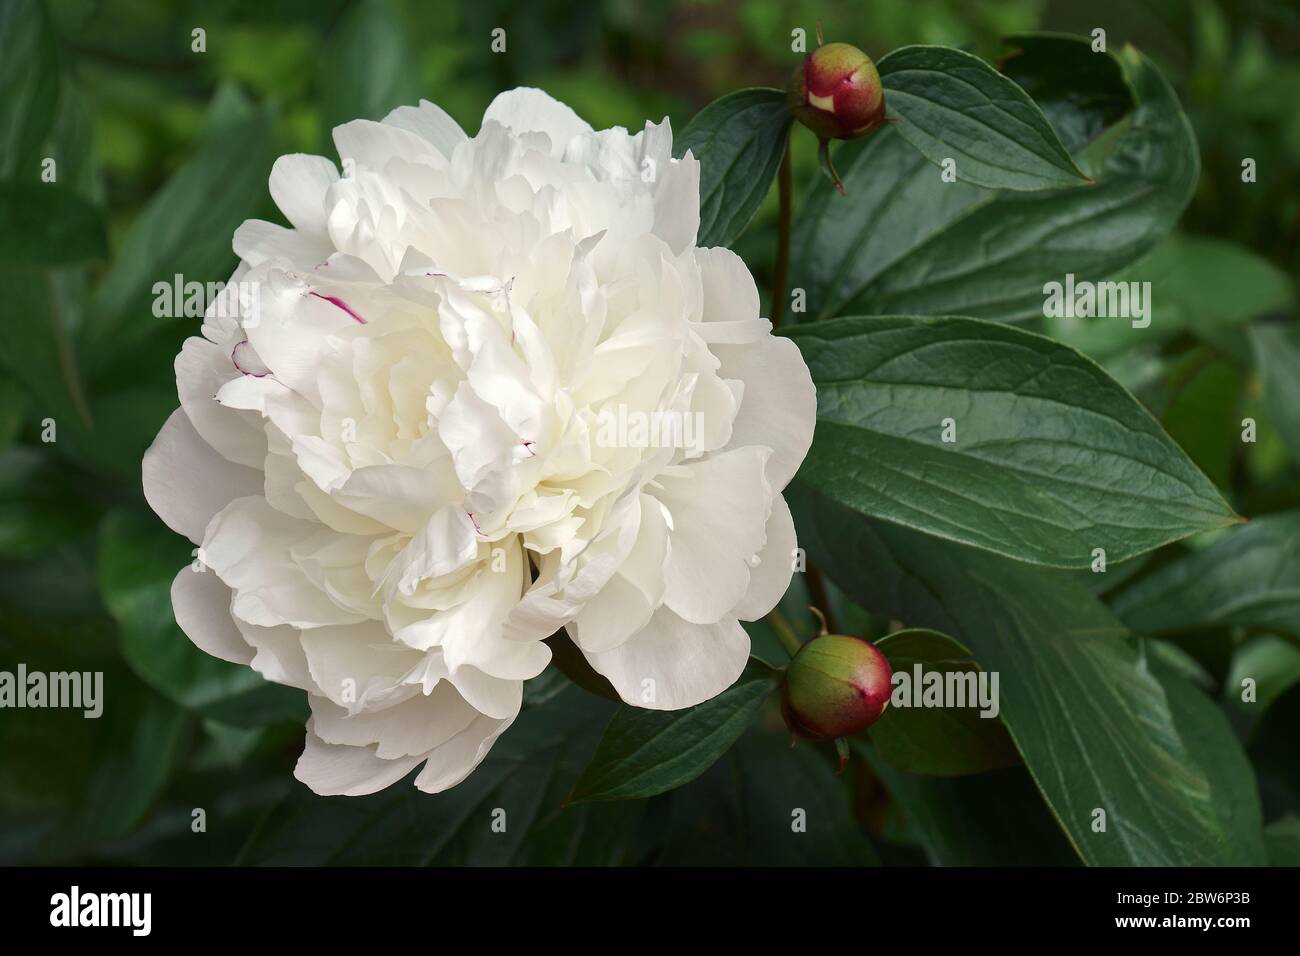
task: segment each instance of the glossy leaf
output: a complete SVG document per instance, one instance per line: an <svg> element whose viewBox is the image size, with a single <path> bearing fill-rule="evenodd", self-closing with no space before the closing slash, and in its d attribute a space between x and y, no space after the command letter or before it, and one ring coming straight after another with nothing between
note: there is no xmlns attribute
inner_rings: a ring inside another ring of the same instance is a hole
<svg viewBox="0 0 1300 956"><path fill-rule="evenodd" d="M621 706L607 727L596 750L570 796L570 802L641 798L669 791L699 776L717 761L744 732L779 682L779 673L753 657L736 683L715 697L696 706L675 711L663 711Z"/></svg>
<svg viewBox="0 0 1300 956"><path fill-rule="evenodd" d="M813 446L800 474L823 493L861 513L1025 561L1060 567L1087 567L1099 547L1114 563L1193 533L1237 520L1216 489L1132 396L1090 360L1043 337L997 323L958 318L851 318L794 327L789 333L800 348L817 387L818 419Z"/></svg>
<svg viewBox="0 0 1300 956"><path fill-rule="evenodd" d="M1131 583L1112 597L1112 608L1135 631L1158 634L1226 626L1239 626L1300 637L1300 511L1294 510L1255 518L1243 527L1234 529L1209 547L1166 564Z"/></svg>
<svg viewBox="0 0 1300 956"><path fill-rule="evenodd" d="M1093 865L1259 864L1262 858L1257 794L1242 750L1220 710L1177 678L1156 675L1141 648L1127 640L1124 626L1072 576L1005 560L862 517L821 497L799 479L787 491L801 533L800 542L843 589L870 610L949 633L970 647L985 669L999 671L1003 719L1034 780L1081 858ZM1106 810L1106 831L1093 830L1097 809Z"/></svg>
<svg viewBox="0 0 1300 956"><path fill-rule="evenodd" d="M768 193L779 166L788 137L791 119L782 90L756 88L736 91L718 99L701 110L674 139L674 154L680 159L689 149L700 162L700 225L697 244L702 247L731 245L747 226Z"/></svg>
<svg viewBox="0 0 1300 956"><path fill-rule="evenodd" d="M1087 182L1043 113L1023 89L976 56L954 48L941 46L906 46L889 53L877 63L889 114L898 119L898 132L938 167L951 159L957 180L995 189L1030 190L1083 184Z"/></svg>
<svg viewBox="0 0 1300 956"><path fill-rule="evenodd" d="M981 717L981 703L977 695L967 699L963 706L923 707L899 707L894 699L868 733L879 756L898 769L915 773L942 776L962 776L1019 764L1020 756L997 714ZM895 631L875 643L886 656L895 675L908 674L908 689L919 695L924 685L917 678L917 666L921 675L936 673L942 678L949 673L978 675L981 670L968 649L947 635L931 630L916 628ZM960 678L964 690L969 682Z"/></svg>
<svg viewBox="0 0 1300 956"><path fill-rule="evenodd" d="M1007 38L1004 42L1007 51L1000 60L1000 71L1022 88L1044 112L1067 148L1073 151L1085 146L1132 109L1135 97L1118 59L1112 54L1095 52L1089 38L1054 34L1023 34Z"/></svg>
<svg viewBox="0 0 1300 956"><path fill-rule="evenodd" d="M1010 322L1043 315L1046 282L1063 282L1067 273L1092 282L1107 277L1139 258L1172 228L1192 194L1200 168L1195 140L1173 90L1151 63L1129 47L1119 57L1138 100L1134 111L1075 159L1095 185L1025 192L985 189L967 183L943 183L936 169L892 128L841 146L834 156L848 195L842 196L826 183L815 183L800 213L794 241L793 286L806 290L809 320L843 314L961 314Z"/></svg>

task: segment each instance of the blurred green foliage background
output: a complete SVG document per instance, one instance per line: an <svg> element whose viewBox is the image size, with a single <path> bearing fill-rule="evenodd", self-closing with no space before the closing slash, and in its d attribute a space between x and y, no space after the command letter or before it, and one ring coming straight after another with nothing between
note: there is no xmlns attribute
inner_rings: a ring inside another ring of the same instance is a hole
<svg viewBox="0 0 1300 956"><path fill-rule="evenodd" d="M859 45L875 58L908 43L949 43L995 59L1003 36L1036 29L1086 34L1103 26L1112 45L1132 42L1156 59L1176 84L1201 146L1203 173L1184 228L1244 244L1294 277L1300 266L1300 7L1271 0L1097 0L1093 2L924 0L819 3L800 0L427 1L421 0L5 0L0 20L5 37L39 45L42 76L17 68L12 44L0 49L0 100L27 104L53 121L30 155L0 155L0 180L13 185L39 181L41 157L55 158L62 191L102 223L76 230L59 261L32 261L21 234L1 238L0 407L0 668L104 670L112 704L99 722L66 712L0 712L0 861L229 863L252 836L250 860L320 859L255 849L310 843L295 827L303 789L290 778L306 712L299 693L263 685L253 673L199 656L172 624L166 588L189 548L147 514L139 487L140 456L176 402L171 360L198 321L153 318L150 287L178 272L201 281L225 281L235 264L229 236L245 218L280 219L265 191L272 158L298 150L332 155L331 126L356 117L380 118L394 104L430 98L473 133L486 106L501 89L532 84L567 102L597 128L671 118L675 130L715 96L749 85L781 86L798 58L789 44L795 26ZM700 836L686 822L665 842L646 835L611 846L567 843L542 819L538 838L515 858L533 862L694 859ZM1282 443L1265 435L1251 465L1262 511L1296 504L1296 482L1272 481L1288 469ZM345 830L366 814L385 814L389 836L411 836L407 795L390 794L317 820L325 833ZM775 195L737 245L766 293L775 242ZM873 832L889 834L888 798L870 779L859 782L857 816ZM452 836L420 858L506 862ZM814 140L799 130L794 147L796 194L816 172ZM632 808L604 808L594 824L612 833L639 826ZM1237 189L1243 155L1269 170L1269 188ZM1189 351L1191 365L1163 358L1154 380L1201 375L1204 363ZM1197 445L1199 417L1168 425L1184 445ZM707 861L756 861L741 841ZM211 839L191 835L194 807L207 808ZM718 801L706 782L684 798L710 808ZM735 761L762 761L765 745L745 744ZM1048 822L1041 840L1049 857L1061 839ZM506 53L491 51L491 32L506 29ZM903 839L896 853L904 862L922 859ZM192 52L193 29L205 30L206 52ZM41 441L47 418L57 422L58 441ZM477 791L454 798L457 808L483 796ZM1043 807L1025 816L1032 837Z"/></svg>

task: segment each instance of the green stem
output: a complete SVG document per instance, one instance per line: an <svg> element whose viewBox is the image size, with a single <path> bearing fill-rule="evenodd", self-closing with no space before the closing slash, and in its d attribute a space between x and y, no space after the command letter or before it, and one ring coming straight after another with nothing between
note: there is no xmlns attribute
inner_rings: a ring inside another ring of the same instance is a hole
<svg viewBox="0 0 1300 956"><path fill-rule="evenodd" d="M819 160L823 170L842 196L846 194L845 188L841 179L832 162L830 150L830 140L822 139L819 144Z"/></svg>
<svg viewBox="0 0 1300 956"><path fill-rule="evenodd" d="M779 170L778 188L779 210L777 257L774 272L771 318L773 327L779 327L784 310L789 267L792 206L791 131L787 135L782 161Z"/></svg>
<svg viewBox="0 0 1300 956"><path fill-rule="evenodd" d="M831 603L820 570L809 560L805 573L807 585L811 602L821 611L825 618L825 623L830 633L837 634L841 633L838 628Z"/></svg>
<svg viewBox="0 0 1300 956"><path fill-rule="evenodd" d="M798 652L802 645L789 623L779 609L775 608L768 613L768 620L783 647L792 659Z"/></svg>

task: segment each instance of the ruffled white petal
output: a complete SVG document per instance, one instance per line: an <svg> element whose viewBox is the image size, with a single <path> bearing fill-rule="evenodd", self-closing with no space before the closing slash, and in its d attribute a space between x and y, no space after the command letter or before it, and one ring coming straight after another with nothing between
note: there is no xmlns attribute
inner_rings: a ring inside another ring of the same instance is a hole
<svg viewBox="0 0 1300 956"><path fill-rule="evenodd" d="M483 116L484 126L492 120L517 133L536 132L544 133L549 139L551 156L558 158L563 156L567 145L578 135L592 132L591 126L580 118L571 108L538 89L532 88L518 88L497 94Z"/></svg>
<svg viewBox="0 0 1300 956"><path fill-rule="evenodd" d="M243 638L230 615L231 591L213 572L195 570L193 565L187 565L174 578L170 593L173 609L178 626L194 644L209 655L237 664L251 664L255 652Z"/></svg>
<svg viewBox="0 0 1300 956"><path fill-rule="evenodd" d="M660 608L653 616L647 626L621 645L605 652L584 654L594 669L606 677L626 704L656 710L674 710L696 705L717 695L735 682L748 660L750 645L749 636L734 618L705 626L687 622L666 608Z"/></svg>
<svg viewBox="0 0 1300 956"><path fill-rule="evenodd" d="M262 476L256 471L234 463L221 456L201 438L182 409L176 409L168 419L143 458L142 475L144 495L150 506L169 527L197 544L203 541L205 529L212 518L233 500L258 493L262 485Z"/></svg>
<svg viewBox="0 0 1300 956"><path fill-rule="evenodd" d="M791 340L775 336L769 336L752 344L715 346L714 351L722 362L719 375L744 381L744 395L732 431L729 447L736 448L747 445L762 445L774 450L768 465L768 477L775 491L782 491L796 473L811 444L816 417L816 391L809 371L797 347Z"/></svg>

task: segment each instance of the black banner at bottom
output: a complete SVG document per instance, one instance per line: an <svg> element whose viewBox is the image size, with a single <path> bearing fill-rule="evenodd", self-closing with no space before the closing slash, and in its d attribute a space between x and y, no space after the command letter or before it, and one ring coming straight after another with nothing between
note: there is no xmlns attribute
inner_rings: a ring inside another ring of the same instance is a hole
<svg viewBox="0 0 1300 956"><path fill-rule="evenodd" d="M443 933L485 933L491 943L571 926L585 938L694 939L704 927L727 939L765 933L770 925L803 926L809 931L860 934L863 946L913 941L1042 939L1044 930L1068 940L1104 936L1183 940L1194 935L1230 945L1244 934L1281 931L1294 921L1295 871L1254 869L1048 870L968 869L713 869L606 870L588 869L99 869L0 869L0 911L6 931L133 941L141 938L214 944L270 938L338 945L353 940L372 946L406 939L438 945Z"/></svg>

